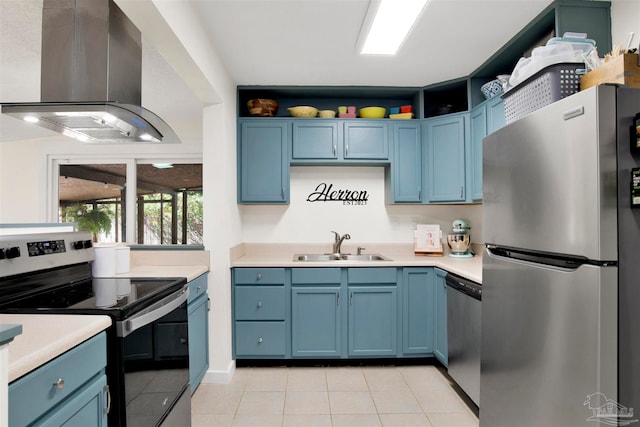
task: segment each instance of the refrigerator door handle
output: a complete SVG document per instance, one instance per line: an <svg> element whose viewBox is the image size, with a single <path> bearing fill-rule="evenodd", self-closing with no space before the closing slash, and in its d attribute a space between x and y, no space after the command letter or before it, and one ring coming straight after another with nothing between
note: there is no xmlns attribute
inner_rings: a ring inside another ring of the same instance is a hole
<svg viewBox="0 0 640 427"><path fill-rule="evenodd" d="M531 265L554 269L558 271L574 271L583 265L612 266L616 265L616 261L593 261L583 257L577 256L529 251L517 248L503 247L487 243L486 248L487 255L495 259L500 259L505 261L525 263Z"/></svg>

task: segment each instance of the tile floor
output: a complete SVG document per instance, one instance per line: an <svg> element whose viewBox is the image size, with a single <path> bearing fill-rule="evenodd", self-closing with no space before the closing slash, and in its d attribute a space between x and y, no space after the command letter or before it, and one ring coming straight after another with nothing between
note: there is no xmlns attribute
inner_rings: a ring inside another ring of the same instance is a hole
<svg viewBox="0 0 640 427"><path fill-rule="evenodd" d="M439 427L478 427L478 416L456 392L449 379L434 365L418 366L310 367L243 367L237 369L231 384L201 384L192 398L192 427L228 426L337 427L394 426L403 427L416 426Z"/></svg>

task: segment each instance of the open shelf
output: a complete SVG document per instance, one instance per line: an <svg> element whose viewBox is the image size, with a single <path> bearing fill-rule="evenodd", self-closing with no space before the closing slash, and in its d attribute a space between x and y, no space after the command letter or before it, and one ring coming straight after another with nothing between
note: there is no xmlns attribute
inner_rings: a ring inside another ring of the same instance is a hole
<svg viewBox="0 0 640 427"><path fill-rule="evenodd" d="M388 115L390 107L399 107L405 105L412 105L416 117L420 117L420 88L376 87L322 87L318 86L306 87L284 87L238 86L238 117L251 117L248 111L247 103L250 99L261 98L275 99L278 103L279 107L276 117L291 117L287 108L302 105L312 106L320 110L333 110L337 112L339 106L356 106L356 111L361 108L369 106L378 106L386 108Z"/></svg>

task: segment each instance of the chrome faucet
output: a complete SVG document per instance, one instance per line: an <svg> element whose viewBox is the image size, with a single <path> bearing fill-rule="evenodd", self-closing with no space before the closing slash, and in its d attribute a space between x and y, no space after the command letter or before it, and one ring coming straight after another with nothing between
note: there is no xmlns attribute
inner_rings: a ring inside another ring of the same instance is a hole
<svg viewBox="0 0 640 427"><path fill-rule="evenodd" d="M333 231L331 232L335 234L335 239L333 245L333 254L340 254L342 244L345 239L348 240L351 238L349 234L345 234L341 237L337 232Z"/></svg>

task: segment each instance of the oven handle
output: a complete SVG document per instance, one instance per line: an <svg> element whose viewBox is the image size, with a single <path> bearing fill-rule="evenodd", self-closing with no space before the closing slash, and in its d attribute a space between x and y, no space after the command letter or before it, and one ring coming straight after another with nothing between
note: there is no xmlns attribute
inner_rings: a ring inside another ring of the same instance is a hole
<svg viewBox="0 0 640 427"><path fill-rule="evenodd" d="M170 295L155 303L146 310L131 318L116 323L117 333L118 337L125 337L135 331L161 318L175 309L188 300L189 293L189 289L186 285L184 288L177 292Z"/></svg>

